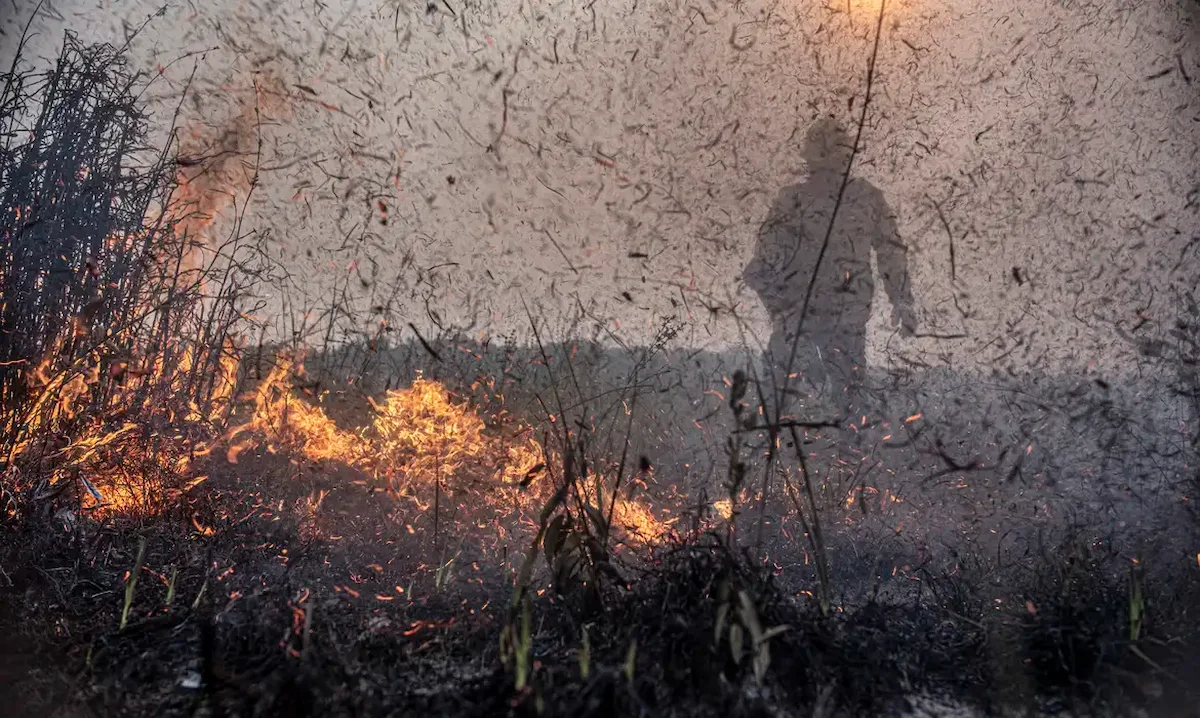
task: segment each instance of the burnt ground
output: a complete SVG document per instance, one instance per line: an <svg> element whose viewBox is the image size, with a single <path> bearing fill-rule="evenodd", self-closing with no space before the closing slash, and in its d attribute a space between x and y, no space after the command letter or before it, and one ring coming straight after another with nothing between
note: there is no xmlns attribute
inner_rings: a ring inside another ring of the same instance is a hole
<svg viewBox="0 0 1200 718"><path fill-rule="evenodd" d="M557 589L539 558L530 617L533 666L529 685L519 690L501 655L501 631L512 618L512 580L534 536L539 502L503 503L477 482L435 502L432 487L400 501L375 479L345 466L312 462L259 446L232 465L215 455L201 471L210 476L167 515L134 523L79 522L68 528L49 516L29 515L6 531L0 553L3 703L13 715L344 716L424 715L964 715L1020 712L1081 715L1200 715L1196 606L1200 606L1200 560L1180 548L1192 541L1182 512L1156 509L1140 524L1080 505L1041 522L1007 512L1003 501L969 515L917 492L931 474L919 474L897 514L854 506L824 508L833 610L825 617L813 599L817 575L794 513L779 505L767 511L766 561L727 543L723 523L694 513L697 493L658 453L645 496L675 530L652 548L630 540L615 563L622 578L593 593ZM742 590L763 627L788 626L768 641L770 660L760 684L748 657L733 661L729 626L739 615ZM119 629L126 575L144 538L146 552L127 627ZM348 425L360 420L361 398L346 391L329 411ZM1012 502L1028 502L1036 476L1060 470L1051 463L1012 483ZM997 490L975 469L937 475ZM920 454L935 467L944 460L912 449L893 465L910 467ZM849 445L839 431L812 446ZM580 655L586 631L588 672L582 676ZM925 520L937 530L897 530ZM1135 476L1127 461L1114 470ZM719 496L719 476L708 488Z"/></svg>

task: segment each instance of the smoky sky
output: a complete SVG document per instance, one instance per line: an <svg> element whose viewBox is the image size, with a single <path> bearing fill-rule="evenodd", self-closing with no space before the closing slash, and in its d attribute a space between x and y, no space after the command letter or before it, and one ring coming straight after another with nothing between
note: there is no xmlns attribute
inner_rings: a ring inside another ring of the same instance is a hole
<svg viewBox="0 0 1200 718"><path fill-rule="evenodd" d="M293 275L288 302L326 297L345 285L362 325L372 322L368 308L395 291L397 311L417 327L471 326L471 333L528 335L523 302L546 319L548 331L565 331L582 306L596 336L646 343L668 317L687 323L679 341L688 347L767 347L773 334L771 310L744 278L779 191L805 178L804 133L823 116L853 131L860 114L874 22L840 3L612 3L449 3L430 7L392 3L175 3L155 18L156 3L54 3L34 25L33 58L50 58L63 29L117 44L151 18L130 46L132 62L155 78L145 96L162 129L179 106L181 136L214 137L258 106L261 120L244 144L255 149L260 175L243 225L270 232L272 249ZM898 365L917 360L957 368L1140 370L1139 343L1167 333L1179 309L1178 288L1193 283L1198 222L1194 83L1200 78L1193 13L1182 2L911 2L888 2L875 81L854 175L878 192L906 249L906 271L919 331L909 338L894 331L878 256L863 349L869 364ZM32 5L5 8L6 57Z"/></svg>

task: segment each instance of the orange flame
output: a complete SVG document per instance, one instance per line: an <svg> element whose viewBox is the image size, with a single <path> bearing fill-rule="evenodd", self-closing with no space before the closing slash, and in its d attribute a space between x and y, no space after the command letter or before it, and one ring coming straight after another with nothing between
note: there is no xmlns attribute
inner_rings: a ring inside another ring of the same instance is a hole
<svg viewBox="0 0 1200 718"><path fill-rule="evenodd" d="M240 453L261 438L314 461L330 461L352 466L387 479L393 492L403 495L438 483L450 490L483 488L484 500L516 500L528 507L548 495L548 481L534 482L546 460L543 450L527 432L521 432L524 438L507 441L488 429L485 419L466 402L458 399L441 383L418 376L409 388L389 391L381 400L368 399L373 415L369 426L354 432L340 427L320 407L296 395L293 379L304 374L300 359L282 357L254 393L255 410L251 419L231 432L228 458L235 463ZM654 541L665 535L667 528L644 504L621 497L613 507L613 525L639 541ZM491 481L479 484L485 474Z"/></svg>
<svg viewBox="0 0 1200 718"><path fill-rule="evenodd" d="M73 327L68 327L27 376L34 398L27 408L3 417L5 423L22 427L6 458L11 469L19 463L36 465L39 470L30 475L43 479L42 495L64 495L78 500L81 507L97 515L144 513L166 503L162 478L182 478L191 474L193 460L209 451L207 430L230 405L239 367L238 351L229 339L217 364L209 401L202 407L186 399L192 377L203 368L194 366L197 349L188 344L176 358L162 356L118 359L95 350L69 366L59 366L59 356ZM91 392L102 379L112 382L109 390L95 398Z"/></svg>

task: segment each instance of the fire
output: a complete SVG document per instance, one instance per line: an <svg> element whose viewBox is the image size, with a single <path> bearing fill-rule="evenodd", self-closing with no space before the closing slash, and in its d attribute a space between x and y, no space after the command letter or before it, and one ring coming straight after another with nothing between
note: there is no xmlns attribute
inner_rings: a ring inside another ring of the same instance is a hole
<svg viewBox="0 0 1200 718"><path fill-rule="evenodd" d="M447 492L464 491L476 494L483 503L514 502L535 510L549 493L549 482L539 479L548 457L524 426L515 439L506 439L488 428L486 420L464 400L457 399L445 385L419 375L408 388L388 391L380 400L368 399L372 412L370 425L355 431L341 428L318 405L296 395L295 380L304 376L302 358L282 357L254 393L254 412L249 420L229 433L229 456L234 462L242 451L263 437L274 446L297 453L313 461L327 461L348 465L386 481L390 490L399 496L430 490L435 484ZM613 508L613 525L622 528L628 537L644 542L660 539L668 529L644 504L620 497Z"/></svg>
<svg viewBox="0 0 1200 718"><path fill-rule="evenodd" d="M27 380L34 397L26 409L6 412L3 423L18 428L5 460L10 471L21 465L38 469L28 475L41 481L35 495L42 498L62 497L76 499L80 508L97 516L145 514L165 505L170 498L163 487L175 482L165 479L191 476L194 460L210 450L212 427L230 406L238 371L238 354L232 340L228 340L215 366L196 366L197 347L187 345L177 354L138 355L136 349L123 358L94 350L66 367L57 366L58 356L77 327L71 326L53 343L43 359L29 371ZM190 388L203 371L212 387L204 406L197 405Z"/></svg>
<svg viewBox="0 0 1200 718"><path fill-rule="evenodd" d="M283 357L254 393L254 411L250 420L233 430L229 437L234 457L258 434L313 461L330 461L350 465L397 482L392 488L401 492L415 482L427 485L437 479L452 479L466 467L495 466L496 487L514 488L542 459L540 448L530 439L523 442L505 442L488 432L483 418L464 402L456 401L445 385L419 376L409 388L389 391L380 401L368 398L373 414L369 427L354 432L340 427L319 407L295 394L294 379L304 375L302 361ZM248 433L249 437L239 443L234 441Z"/></svg>
<svg viewBox="0 0 1200 718"><path fill-rule="evenodd" d="M238 385L240 353L232 338L220 333L211 341L207 332L218 313L203 287L212 263L206 235L214 218L236 195L249 193L252 175L240 161L253 147L260 103L248 102L215 139L195 131L181 143L190 158L211 155L212 159L179 162L177 186L164 206L148 208L143 230L111 233L81 271L81 280L97 277L108 262L139 262L146 273L131 292L113 283L97 288L95 297L65 327L22 376L28 397L21 406L6 406L0 417L8 442L2 461L8 471L20 465L29 481L40 481L39 496L77 496L80 507L98 515L146 513L166 504L165 486L180 485L193 473L193 462L212 450L220 426L229 415ZM124 317L120 326L112 326L114 316Z"/></svg>
<svg viewBox="0 0 1200 718"><path fill-rule="evenodd" d="M547 456L527 426L490 427L482 414L441 383L418 375L409 387L389 391L377 400L371 398L368 424L358 429L343 428L297 386L306 378L302 356L279 356L273 369L246 396L238 397L240 350L231 339L216 356L183 341L170 352L108 356L94 352L78 365L55 371L49 356L27 373L38 397L22 420L26 429L10 452L7 467L33 462L44 479L40 493L76 498L80 507L96 516L138 516L157 512L182 490L166 491L164 486L194 487L205 477L194 478L198 461L222 443L232 464L246 448L265 443L269 450L352 467L384 483L393 495L415 497L436 487L448 495L471 495L478 506L517 506L536 512L554 488L546 464L561 465L561 457ZM613 507L613 524L629 541L650 542L663 538L668 528L644 504L621 496ZM221 435L217 431L241 399L250 409L248 417ZM191 389L198 380L208 381L207 401L199 406ZM110 382L106 391L91 395L98 382Z"/></svg>
<svg viewBox="0 0 1200 718"><path fill-rule="evenodd" d="M245 145L247 111L230 128L215 163L201 163L180 172L179 184L165 207L149 208L142 230L112 232L78 270L82 282L97 279L109 263L139 265L142 273L126 286L110 281L96 287L85 304L17 381L24 389L21 399L0 410L0 426L5 432L6 448L0 459L7 472L21 466L27 482L40 482L39 497L77 495L79 506L98 515L152 511L167 500L163 486L178 485L191 474L195 458L210 452L217 430L232 407L239 374L240 351L227 333L209 334L215 320L221 319L216 300L204 296L205 261L199 252L210 217L232 194L249 187L249 179L236 180L235 158ZM175 226L160 223L165 209Z"/></svg>
<svg viewBox="0 0 1200 718"><path fill-rule="evenodd" d="M658 541L666 535L668 529L664 522L660 521L644 504L629 499L619 498L614 506L612 524L623 529L629 537L647 543Z"/></svg>
<svg viewBox="0 0 1200 718"><path fill-rule="evenodd" d="M408 474L428 476L435 472L457 472L470 459L478 459L485 456L499 459L493 477L501 486L510 488L524 480L543 460L542 452L533 439L528 437L525 442L506 443L488 434L484 420L464 402L456 402L443 384L418 376L409 389L389 391L381 404L371 402L376 412L373 427L373 436L380 449L379 456L392 465L404 465Z"/></svg>
<svg viewBox="0 0 1200 718"><path fill-rule="evenodd" d="M435 489L484 509L538 511L552 491L556 473L546 468L563 466L562 457L540 446L527 424L491 426L485 416L439 382L418 375L411 385L369 400L370 416L362 427L350 430L335 422L301 383L305 376L303 355L278 357L273 370L248 393L239 397L242 351L231 337L215 350L187 337L204 335L192 329L196 315L172 316L172 339L157 329L162 316L148 310L146 324L117 328L96 325L85 310L23 375L32 399L0 416L13 437L3 458L6 481L19 479L42 500L60 497L95 517L139 517L157 513L200 482L198 463L222 444L232 464L250 446L262 445L316 462L330 462L352 467L385 484L392 495L411 497L418 506L428 505L428 493ZM620 497L613 507L613 525L632 541L651 542L665 535L667 528L643 503ZM138 243L134 237L112 237L110 252ZM249 414L230 429L224 428L245 403ZM149 306L161 300L157 288L139 299ZM590 480L612 484L593 470ZM194 522L198 532L211 531Z"/></svg>
<svg viewBox="0 0 1200 718"><path fill-rule="evenodd" d="M304 370L295 360L282 356L272 371L262 381L254 393L254 411L249 420L233 430L228 437L231 460L236 462L236 455L257 440L252 436L240 444L233 441L244 434L255 431L313 461L329 460L354 465L362 455L363 443L360 437L342 429L319 408L302 399L295 397L292 376Z"/></svg>

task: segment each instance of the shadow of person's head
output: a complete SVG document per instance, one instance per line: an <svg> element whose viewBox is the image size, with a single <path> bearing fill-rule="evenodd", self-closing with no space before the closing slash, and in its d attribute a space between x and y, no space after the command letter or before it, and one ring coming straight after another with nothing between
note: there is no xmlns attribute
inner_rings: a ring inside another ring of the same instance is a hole
<svg viewBox="0 0 1200 718"><path fill-rule="evenodd" d="M852 140L846 131L837 121L830 118L823 118L818 120L807 130L804 155L810 174L825 172L843 173L850 162L853 146Z"/></svg>

